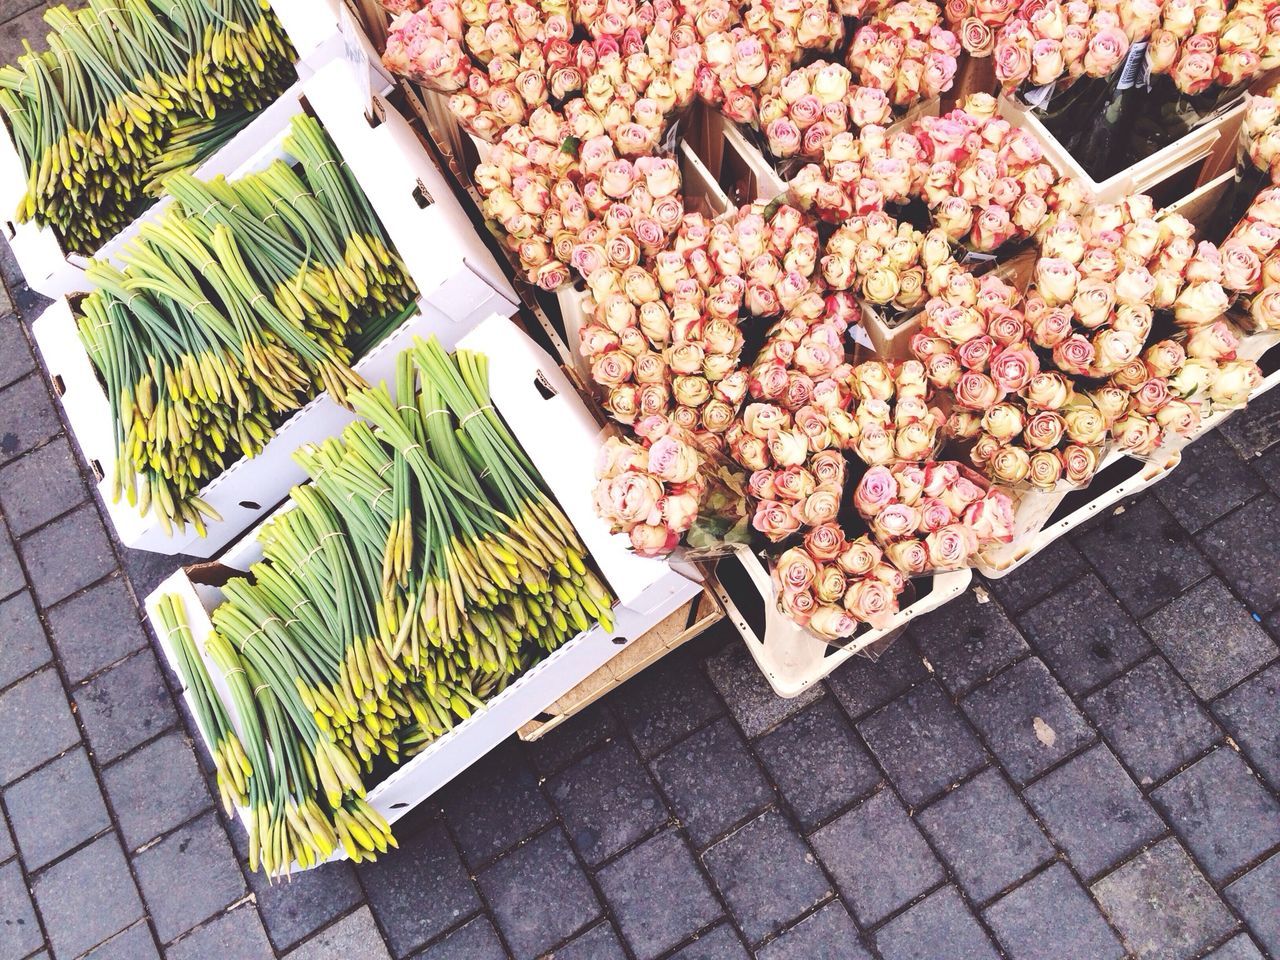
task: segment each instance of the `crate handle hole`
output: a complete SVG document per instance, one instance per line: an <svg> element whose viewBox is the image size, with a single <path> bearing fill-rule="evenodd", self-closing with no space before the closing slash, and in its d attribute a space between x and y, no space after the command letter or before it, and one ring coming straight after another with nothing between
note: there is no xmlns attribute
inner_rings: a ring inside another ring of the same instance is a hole
<svg viewBox="0 0 1280 960"><path fill-rule="evenodd" d="M64 380L60 374L54 374L52 377L52 384L59 397L64 396L66 391Z"/></svg>
<svg viewBox="0 0 1280 960"><path fill-rule="evenodd" d="M398 802L390 805L390 809L402 809L407 807L410 805L406 802Z"/></svg>
<svg viewBox="0 0 1280 960"><path fill-rule="evenodd" d="M615 645L622 646L629 642L629 638L620 635L612 638L612 641Z"/></svg>
<svg viewBox="0 0 1280 960"><path fill-rule="evenodd" d="M261 504L251 500L243 500L238 504L242 507L251 510L261 510Z"/></svg>
<svg viewBox="0 0 1280 960"><path fill-rule="evenodd" d="M547 400L551 399L557 395L557 390L540 370L534 380L534 386L542 397Z"/></svg>
<svg viewBox="0 0 1280 960"><path fill-rule="evenodd" d="M5 229L8 239L12 240L16 235L16 229L12 221L5 221Z"/></svg>
<svg viewBox="0 0 1280 960"><path fill-rule="evenodd" d="M99 460L95 459L89 459L89 465L97 481L102 481L105 476L103 469Z"/></svg>

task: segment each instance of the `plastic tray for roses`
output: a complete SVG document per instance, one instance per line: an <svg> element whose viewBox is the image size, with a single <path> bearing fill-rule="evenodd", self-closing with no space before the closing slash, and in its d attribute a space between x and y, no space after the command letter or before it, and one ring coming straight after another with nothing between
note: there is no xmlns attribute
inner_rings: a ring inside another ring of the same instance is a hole
<svg viewBox="0 0 1280 960"><path fill-rule="evenodd" d="M1177 450L1168 450L1156 461L1146 461L1114 451L1106 456L1089 486L1080 490L1054 491L1029 490L1021 495L1015 508L1015 539L1011 542L986 551L976 568L985 578L996 579L1006 576L1041 550L1074 528L1125 498L1137 494L1167 476L1180 463L1181 455Z"/></svg>
<svg viewBox="0 0 1280 960"><path fill-rule="evenodd" d="M917 598L894 617L887 628L880 630L865 628L842 646L828 643L796 625L775 608L769 574L757 557L742 547L737 552L719 560L712 585L728 616L775 693L782 698L795 698L857 654L869 655L874 647L882 648L892 642L911 620L937 608L966 591L972 580L972 572L966 569L918 578L910 582Z"/></svg>
<svg viewBox="0 0 1280 960"><path fill-rule="evenodd" d="M1111 203L1131 195L1144 193L1209 156L1220 139L1225 136L1234 136L1243 116L1244 104L1237 106L1128 168L1102 181L1094 180L1061 143L1043 124L1032 109L1002 95L999 102L1000 113L1011 123L1030 132L1044 150L1046 160L1057 170L1076 179L1092 193L1097 203Z"/></svg>

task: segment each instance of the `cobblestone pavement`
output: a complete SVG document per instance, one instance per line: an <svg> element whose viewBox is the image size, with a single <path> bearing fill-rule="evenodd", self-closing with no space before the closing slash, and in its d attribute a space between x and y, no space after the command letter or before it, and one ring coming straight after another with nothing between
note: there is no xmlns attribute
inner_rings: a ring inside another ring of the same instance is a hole
<svg viewBox="0 0 1280 960"><path fill-rule="evenodd" d="M1280 957L1280 391L1273 392L1192 448L1172 478L1059 542L1016 572L916 622L877 664L859 658L795 701L775 699L737 638L725 628L684 647L536 745L509 742L399 824L400 851L371 866L330 865L272 887L244 867L242 831L215 808L207 759L195 748L137 604L181 560L126 551L110 538L23 326L41 309L8 260L3 270L16 304L0 302L0 942L0 959L225 960L497 960L745 960L1059 960ZM0 48L33 27L0 26ZM0 0L0 18L25 6Z"/></svg>

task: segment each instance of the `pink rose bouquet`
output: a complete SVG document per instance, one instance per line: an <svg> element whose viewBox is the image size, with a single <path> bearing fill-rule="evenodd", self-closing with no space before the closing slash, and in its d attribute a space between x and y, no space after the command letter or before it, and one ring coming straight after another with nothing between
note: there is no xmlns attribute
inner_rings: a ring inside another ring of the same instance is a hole
<svg viewBox="0 0 1280 960"><path fill-rule="evenodd" d="M874 539L883 547L890 562L908 576L970 566L984 547L1013 539L1014 525L1012 500L1006 491L989 485L955 461L932 461L921 464L908 463L868 468L855 490L853 503L870 528Z"/></svg>
<svg viewBox="0 0 1280 960"><path fill-rule="evenodd" d="M862 461L870 465L880 465L903 461L923 461L934 457L941 439L941 428L945 420L943 413L928 402L928 383L923 364L917 361L895 363L868 361L853 367L847 378L853 405L849 411L841 410L831 415L832 430L840 446L853 451Z"/></svg>
<svg viewBox="0 0 1280 960"><path fill-rule="evenodd" d="M682 534L689 529L697 515L705 484L700 475L705 460L694 444L669 422L659 418L646 424L645 445L611 436L602 447L597 465L596 510L615 533L625 533L637 553L643 556L663 556L674 550Z"/></svg>
<svg viewBox="0 0 1280 960"><path fill-rule="evenodd" d="M853 85L851 72L841 64L817 61L787 74L773 91L761 97L756 124L764 137L769 153L780 160L800 156L810 159L820 159L835 136L853 128L884 124L890 121L893 107L886 92L878 88Z"/></svg>
<svg viewBox="0 0 1280 960"><path fill-rule="evenodd" d="M900 571L885 560L884 551L864 535L849 541L837 524L822 524L807 532L803 545L786 550L772 565L771 575L776 588L778 608L794 621L826 640L842 640L853 636L863 623L877 629L885 629L899 609L899 598L905 588L905 579Z"/></svg>
<svg viewBox="0 0 1280 960"><path fill-rule="evenodd" d="M928 0L900 0L883 10L855 32L847 57L847 63L859 85L876 88L885 92L896 107L905 108L918 101L930 99L951 88L961 47L956 35L941 25L941 8Z"/></svg>

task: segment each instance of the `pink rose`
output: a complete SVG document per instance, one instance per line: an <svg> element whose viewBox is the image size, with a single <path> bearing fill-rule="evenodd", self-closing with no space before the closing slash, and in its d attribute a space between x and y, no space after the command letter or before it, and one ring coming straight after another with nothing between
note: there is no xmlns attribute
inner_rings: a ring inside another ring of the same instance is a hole
<svg viewBox="0 0 1280 960"><path fill-rule="evenodd" d="M894 501L898 494L898 484L892 472L887 467L875 466L867 470L857 487L854 496L854 504L859 513L865 517L874 516Z"/></svg>

